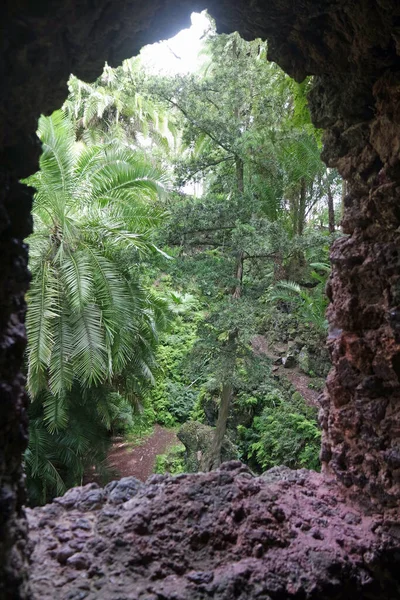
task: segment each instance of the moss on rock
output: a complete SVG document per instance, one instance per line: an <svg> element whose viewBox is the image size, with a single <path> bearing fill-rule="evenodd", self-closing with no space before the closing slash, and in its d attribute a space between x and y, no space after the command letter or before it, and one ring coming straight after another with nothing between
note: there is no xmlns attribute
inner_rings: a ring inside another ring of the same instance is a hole
<svg viewBox="0 0 400 600"><path fill-rule="evenodd" d="M186 468L187 472L195 472L204 470L205 465L211 448L214 432L214 428L195 421L190 421L181 426L177 435L179 439L184 445L186 449ZM238 458L238 451L235 445L225 436L222 447L221 458L223 462Z"/></svg>

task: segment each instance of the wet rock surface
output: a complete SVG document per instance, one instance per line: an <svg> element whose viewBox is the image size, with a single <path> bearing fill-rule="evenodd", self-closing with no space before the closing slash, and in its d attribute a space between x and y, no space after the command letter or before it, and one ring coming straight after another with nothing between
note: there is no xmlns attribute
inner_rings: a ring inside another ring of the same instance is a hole
<svg viewBox="0 0 400 600"><path fill-rule="evenodd" d="M52 599L68 600L104 598L108 600L139 599L271 598L334 599L375 598L395 600L400 595L395 536L396 532L389 515L369 516L346 502L335 484L316 473L276 467L260 477L254 477L242 463L231 460L212 473L171 476L154 475L144 484L132 478L125 478L102 489L93 484L71 490L63 497L44 507L27 511L31 531L30 538L34 545L31 579L33 597L38 600Z"/></svg>

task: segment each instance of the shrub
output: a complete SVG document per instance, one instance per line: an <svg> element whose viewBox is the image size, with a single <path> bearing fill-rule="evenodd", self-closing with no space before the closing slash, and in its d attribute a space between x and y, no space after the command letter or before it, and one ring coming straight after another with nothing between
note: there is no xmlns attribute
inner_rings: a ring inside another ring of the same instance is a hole
<svg viewBox="0 0 400 600"><path fill-rule="evenodd" d="M155 467L154 472L158 474L162 474L169 473L173 475L185 472L185 447L181 444L177 444L169 449L167 453L156 456L156 463Z"/></svg>
<svg viewBox="0 0 400 600"><path fill-rule="evenodd" d="M304 468L319 470L319 455L321 434L316 419L316 410L306 405L304 400L299 393L294 394L290 400L286 400L280 392L270 393L266 400L266 404L260 416L254 417L251 429L238 428L238 433L241 440L241 447L244 460L248 461L255 470L263 471L274 466L284 465L293 468Z"/></svg>
<svg viewBox="0 0 400 600"><path fill-rule="evenodd" d="M159 366L159 372L156 378L156 385L149 390L146 399L146 405L151 406L154 411L154 420L160 424L170 427L187 420L195 404L198 393L197 389L191 386L191 382L185 371L185 362L195 341L197 328L196 322L183 315L177 315L173 324L173 332L162 336L161 343L157 351L156 359Z"/></svg>

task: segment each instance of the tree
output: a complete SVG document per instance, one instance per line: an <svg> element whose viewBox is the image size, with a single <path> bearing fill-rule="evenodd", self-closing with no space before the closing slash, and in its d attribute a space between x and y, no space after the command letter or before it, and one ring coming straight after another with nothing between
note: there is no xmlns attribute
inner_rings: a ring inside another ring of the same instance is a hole
<svg viewBox="0 0 400 600"><path fill-rule="evenodd" d="M42 437L50 435L55 444L75 421L73 413L77 404L92 412L92 420L109 424L104 396L100 391L103 384L115 384L121 390L121 376L130 381L131 388L152 376L153 350L157 319L161 309L160 301L141 287L138 265L140 255L158 252L151 240L151 232L163 217L156 200L165 188L165 178L152 167L141 153L113 143L88 146L75 141L74 124L61 110L48 117L40 117L39 132L43 147L39 171L25 182L36 188L33 210L35 231L28 240L31 248L30 263L32 282L28 297L27 331L28 335L27 363L28 371L28 388L36 417L33 426ZM78 438L72 452L80 459L86 446ZM129 252L130 265L120 259ZM41 418L49 434L38 425ZM28 463L35 454L31 445Z"/></svg>
<svg viewBox="0 0 400 600"><path fill-rule="evenodd" d="M220 408L212 451L206 466L210 468L217 466L235 386L236 373L252 332L256 333L256 318L251 321L263 292L273 284L289 278L296 271L299 302L305 302L305 293L311 307L312 294L303 292L300 285L312 286L311 271L305 256L308 247L320 243L324 236L304 235L313 210L332 195L332 178L320 158L321 141L319 133L312 127L306 103L310 80L298 85L266 60L266 44L258 40L247 44L237 33L227 36L211 36L205 46L210 59L203 72L174 78L153 78L149 83L149 91L180 115L188 151L176 165L179 184L202 179L205 194L198 198L185 198L171 206L172 224L169 228L168 243L182 246L182 256L192 261L201 288L208 287L207 294L213 299L207 327L203 329L205 346L214 344L219 358L213 358L213 368L220 381ZM323 328L325 300L322 295L314 317L319 320L319 326Z"/></svg>
<svg viewBox="0 0 400 600"><path fill-rule="evenodd" d="M140 57L125 60L122 66L114 69L105 64L102 75L92 84L80 80L72 74L68 82L69 94L63 106L63 110L69 115L75 126L77 138L90 143L97 143L112 139L140 149L143 140L153 148L160 146L165 152L173 141L177 133L173 120L168 115L163 104L147 94L143 82L145 75L140 62Z"/></svg>
<svg viewBox="0 0 400 600"><path fill-rule="evenodd" d="M278 114L282 115L283 107L282 99L275 96L265 100L265 90L270 88L275 75L273 67L265 61L265 44L259 40L250 43L246 42L237 34L213 36L207 40L205 51L210 58L202 73L171 78L153 78L147 83L150 93L162 100L183 117L184 137L188 151L177 165L178 180L183 183L198 177L211 179L219 167L224 168L235 188L245 199L251 195L254 180L267 169L252 142L256 143L258 133L271 128ZM277 194L271 194L267 191L263 194L264 210L273 218L281 200Z"/></svg>

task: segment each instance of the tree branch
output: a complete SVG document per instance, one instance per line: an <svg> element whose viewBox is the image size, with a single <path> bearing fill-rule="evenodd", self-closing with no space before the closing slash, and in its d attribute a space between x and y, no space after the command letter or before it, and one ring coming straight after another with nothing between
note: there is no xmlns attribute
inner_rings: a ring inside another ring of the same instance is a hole
<svg viewBox="0 0 400 600"><path fill-rule="evenodd" d="M225 157L216 161L209 163L206 165L199 168L195 171L192 173L190 178L192 178L199 172L217 165L222 163L223 162L231 160L235 160L235 156L231 156ZM188 181L191 179L185 179L187 180L182 180L184 181Z"/></svg>
<svg viewBox="0 0 400 600"><path fill-rule="evenodd" d="M212 231L228 230L232 230L235 226L233 225L231 226L218 226L209 228L205 228L188 230L182 231L178 233L182 235L194 233L200 233Z"/></svg>
<svg viewBox="0 0 400 600"><path fill-rule="evenodd" d="M247 255L243 257L243 260L253 260L261 258L275 258L278 256L274 253L272 254L267 254Z"/></svg>
<svg viewBox="0 0 400 600"><path fill-rule="evenodd" d="M160 93L158 93L159 96L176 108L187 118L187 120L200 130L207 135L218 145L230 154L233 151L228 147L219 140L211 133L206 129L197 123L188 113L185 109L172 99L167 97Z"/></svg>

